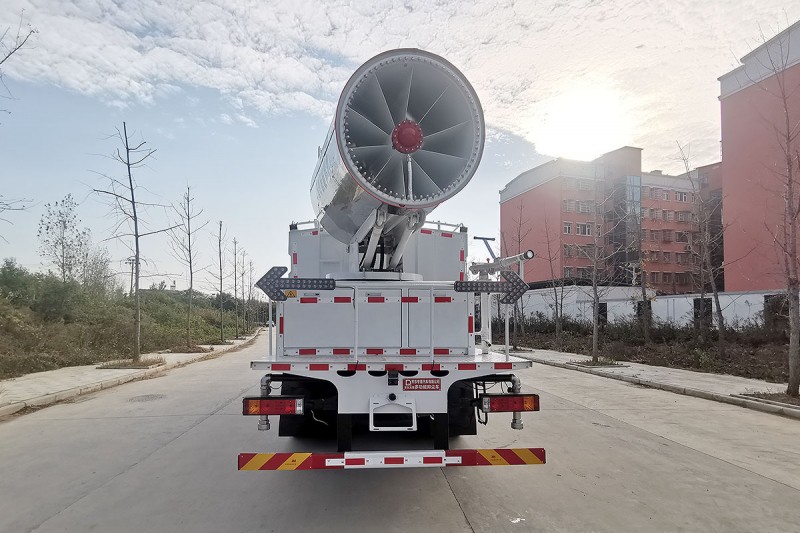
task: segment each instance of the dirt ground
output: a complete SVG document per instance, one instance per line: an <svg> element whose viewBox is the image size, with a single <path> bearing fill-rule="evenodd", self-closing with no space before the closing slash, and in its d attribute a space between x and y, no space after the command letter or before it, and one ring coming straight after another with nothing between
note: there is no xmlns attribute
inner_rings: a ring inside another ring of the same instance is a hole
<svg viewBox="0 0 800 533"><path fill-rule="evenodd" d="M666 343L655 343L632 345L616 340L607 340L600 343L600 356L617 361L625 361L660 366L734 375L784 384L788 379L787 345L781 344L762 344L757 346L729 343L724 356L719 356L717 344L701 344L684 340L677 340ZM578 334L569 332L562 334L561 342L557 342L554 334L533 333L519 336L518 345L532 348L554 350L591 355L591 336Z"/></svg>

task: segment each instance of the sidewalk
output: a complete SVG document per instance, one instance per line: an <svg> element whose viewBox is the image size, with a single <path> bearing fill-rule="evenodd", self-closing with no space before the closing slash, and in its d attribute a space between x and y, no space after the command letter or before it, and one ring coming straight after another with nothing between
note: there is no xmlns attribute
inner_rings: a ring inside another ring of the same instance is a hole
<svg viewBox="0 0 800 533"><path fill-rule="evenodd" d="M800 407L753 398L742 398L744 394L761 392L768 393L777 393L786 391L787 384L772 383L760 380L728 375L697 372L688 370L624 362L620 362L621 366L599 367L579 366L582 361L591 361L590 356L545 350L532 350L528 352L511 352L516 356L528 359L538 363L574 370L686 395L717 401L790 417L800 419Z"/></svg>
<svg viewBox="0 0 800 533"><path fill-rule="evenodd" d="M68 367L50 371L32 373L15 378L0 381L0 417L9 415L27 407L44 406L80 395L112 387L131 381L150 377L174 368L188 364L208 356L214 357L225 353L255 338L258 333L241 340L233 340L231 345L201 345L214 350L204 353L163 353L143 354L141 358L162 357L167 364L147 369L98 369L96 365Z"/></svg>

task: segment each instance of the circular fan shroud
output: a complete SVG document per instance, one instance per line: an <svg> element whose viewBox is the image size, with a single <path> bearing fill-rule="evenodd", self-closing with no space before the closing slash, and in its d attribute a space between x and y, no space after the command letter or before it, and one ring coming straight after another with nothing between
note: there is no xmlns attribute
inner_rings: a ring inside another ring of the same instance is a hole
<svg viewBox="0 0 800 533"><path fill-rule="evenodd" d="M335 135L340 154L349 173L359 186L384 203L405 208L423 208L435 206L453 196L465 186L475 173L483 151L485 132L483 112L475 91L460 71L441 57L417 49L401 49L383 53L366 62L353 74L342 92L334 119ZM422 129L422 146L411 153L402 153L393 147L392 133L403 121L411 121Z"/></svg>

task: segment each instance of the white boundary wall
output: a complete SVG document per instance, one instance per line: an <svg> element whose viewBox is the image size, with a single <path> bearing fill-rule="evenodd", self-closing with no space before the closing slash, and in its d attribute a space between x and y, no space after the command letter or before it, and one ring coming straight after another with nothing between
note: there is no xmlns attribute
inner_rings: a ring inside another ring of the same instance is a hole
<svg viewBox="0 0 800 533"><path fill-rule="evenodd" d="M755 291L751 292L732 292L719 294L720 304L726 323L730 324L741 323L755 319L763 320L764 296L779 293L776 291ZM648 291L648 296L651 300L652 313L655 320L683 325L691 324L693 319L694 300L700 298L700 294L656 296L652 291ZM608 322L636 317L636 302L641 299L641 289L634 287L600 287L601 301L607 304ZM592 287L563 287L563 314L576 319L592 321ZM525 316L532 316L539 312L549 317L553 317L554 299L553 288L530 290L522 297ZM713 300L711 293L707 293L705 297Z"/></svg>

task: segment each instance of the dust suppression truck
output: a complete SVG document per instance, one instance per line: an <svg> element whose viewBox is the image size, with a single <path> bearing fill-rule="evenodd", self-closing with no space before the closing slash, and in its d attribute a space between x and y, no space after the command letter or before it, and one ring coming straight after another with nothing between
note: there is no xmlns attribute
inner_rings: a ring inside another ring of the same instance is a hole
<svg viewBox="0 0 800 533"><path fill-rule="evenodd" d="M484 115L476 92L458 69L439 56L415 48L383 52L358 68L344 87L312 177L310 191L315 220L290 224L288 242L289 267L273 267L255 284L276 302L276 349L250 365L262 375L259 396L243 398L243 415L258 417L258 429L276 431L283 437L329 437L329 452L240 453L239 470L287 470L543 464L546 456L542 448L450 449L451 437L474 434L493 412L511 413L511 428L522 430L522 412L539 410L539 396L523 392L516 371L532 366L529 361L492 350L489 341L489 293L501 293L501 303L514 303L528 288L514 271L500 269L497 282L487 276L492 267L481 264L479 280L467 281L468 232L466 226L429 220L433 209L462 190L473 177L482 155L485 136ZM353 432L371 432L386 451L354 450ZM418 433L416 441L429 443L421 449L403 450L399 433ZM501 267L533 256L529 251L517 257L495 260ZM476 345L476 334L482 334L482 342Z"/></svg>

